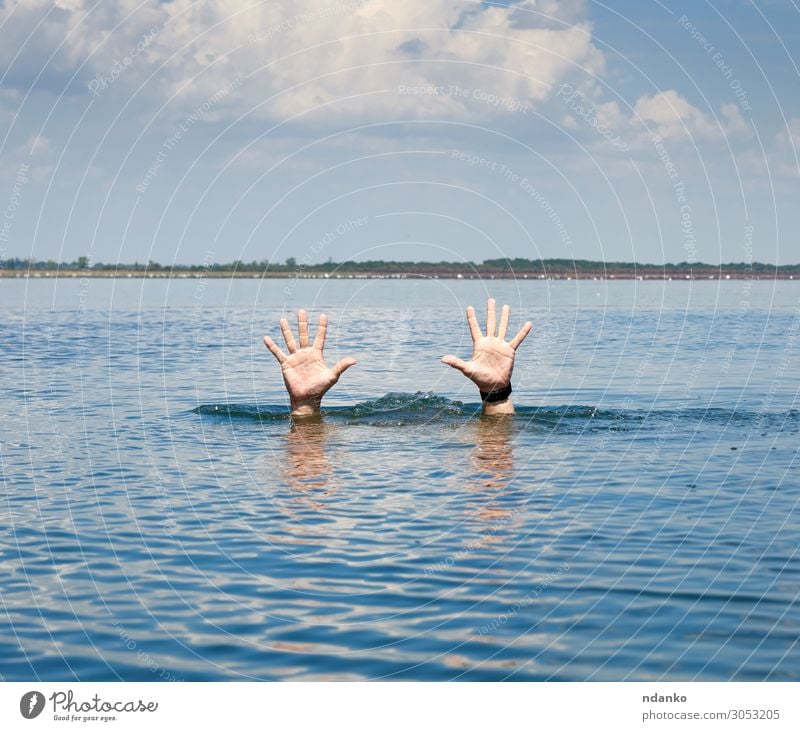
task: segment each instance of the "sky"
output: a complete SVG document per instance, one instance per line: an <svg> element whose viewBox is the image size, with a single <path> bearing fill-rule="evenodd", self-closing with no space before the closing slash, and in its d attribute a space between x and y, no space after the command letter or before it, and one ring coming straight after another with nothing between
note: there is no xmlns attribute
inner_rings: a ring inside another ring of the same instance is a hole
<svg viewBox="0 0 800 731"><path fill-rule="evenodd" d="M519 2L356 0L220 0L216 2L109 0L0 0L0 256L62 261L191 263L245 261L316 263L354 259L475 261L506 257L662 262L800 262L800 2L796 0L608 0L523 0Z"/></svg>

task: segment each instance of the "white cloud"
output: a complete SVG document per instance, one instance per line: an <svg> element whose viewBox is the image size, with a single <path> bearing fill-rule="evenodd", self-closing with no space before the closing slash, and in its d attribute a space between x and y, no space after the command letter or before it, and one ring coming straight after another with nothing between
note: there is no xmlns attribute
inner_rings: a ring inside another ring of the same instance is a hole
<svg viewBox="0 0 800 731"><path fill-rule="evenodd" d="M42 0L33 0L20 5L0 8L5 50L0 50L0 60L8 63L16 51L13 40L23 38L45 12L49 14L35 40L35 58L42 62L61 43L52 66L64 74L87 62L82 76L107 75L133 51L153 26L159 29L156 37L113 79L114 91L135 89L157 66L164 65L144 91L151 101L167 100L184 110L206 99L238 77L247 77L240 91L225 102L232 116L259 106L259 116L282 119L298 115L309 121L427 118L452 115L462 119L484 119L502 113L501 108L472 95L477 91L535 107L551 95L553 86L584 71L597 75L604 70L603 56L593 44L584 0L527 2L507 7L485 6L472 1L428 0L421 4L391 0L275 0L266 4L243 0L220 0L209 4L186 0L140 5L139 0L117 0L94 5L87 0L59 0L56 8ZM398 93L398 88L438 87L440 93L419 95Z"/></svg>
<svg viewBox="0 0 800 731"><path fill-rule="evenodd" d="M720 135L721 131L714 120L692 105L675 90L660 91L652 96L643 96L638 99L634 107L634 116L646 124L651 134L657 135L665 139L682 136L687 134L693 137L710 138Z"/></svg>
<svg viewBox="0 0 800 731"><path fill-rule="evenodd" d="M652 147L652 138L658 136L663 140L683 138L699 143L706 141L721 142L730 137L751 138L752 131L735 104L722 104L718 115L704 112L691 104L674 89L640 96L631 108L624 108L617 100L601 102L602 92L598 85L586 82L578 86L563 83L554 96L554 103L558 101L570 110L566 117L559 113L563 127L576 135L596 153L609 152L614 148L620 151L648 149Z"/></svg>
<svg viewBox="0 0 800 731"><path fill-rule="evenodd" d="M752 137L752 128L742 116L738 105L730 103L721 105L721 113L724 120L723 127L727 135L747 137Z"/></svg>
<svg viewBox="0 0 800 731"><path fill-rule="evenodd" d="M76 11L81 9L82 4L81 0L55 0L53 4L57 8L70 11Z"/></svg>
<svg viewBox="0 0 800 731"><path fill-rule="evenodd" d="M776 139L779 145L787 146L789 144L795 147L796 152L800 154L800 117L793 117L788 122L785 128L777 134Z"/></svg>
<svg viewBox="0 0 800 731"><path fill-rule="evenodd" d="M51 144L49 139L41 133L36 135L30 135L23 147L27 151L30 156L46 154L51 150Z"/></svg>
<svg viewBox="0 0 800 731"><path fill-rule="evenodd" d="M800 168L798 161L800 154L800 117L792 117L786 124L775 136L767 155L767 160L772 172L785 176L797 179ZM762 158L759 162L763 165L764 161Z"/></svg>
<svg viewBox="0 0 800 731"><path fill-rule="evenodd" d="M665 90L650 96L644 95L637 100L631 122L635 124L637 120L645 125L650 136L657 135L664 139L686 136L696 140L722 140L726 137L749 137L753 132L742 116L737 104L723 104L718 115L707 113L692 105L675 90Z"/></svg>

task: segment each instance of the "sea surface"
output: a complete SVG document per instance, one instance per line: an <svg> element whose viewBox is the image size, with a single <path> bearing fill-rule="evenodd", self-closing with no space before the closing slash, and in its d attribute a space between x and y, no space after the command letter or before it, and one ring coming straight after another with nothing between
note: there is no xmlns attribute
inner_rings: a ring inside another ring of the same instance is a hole
<svg viewBox="0 0 800 731"><path fill-rule="evenodd" d="M4 680L800 680L800 402L800 282L687 281L215 280L1 280L0 339L3 415L0 425L0 677ZM291 423L278 366L261 342L265 333L279 339L277 319L302 307L329 314L328 362L351 354L359 360L327 397L321 422ZM463 311L468 303L483 311L488 294L512 306L513 328L529 318L536 328L519 350L513 383L517 415L505 420L480 419L476 388L438 360L448 352L467 358L471 347Z"/></svg>

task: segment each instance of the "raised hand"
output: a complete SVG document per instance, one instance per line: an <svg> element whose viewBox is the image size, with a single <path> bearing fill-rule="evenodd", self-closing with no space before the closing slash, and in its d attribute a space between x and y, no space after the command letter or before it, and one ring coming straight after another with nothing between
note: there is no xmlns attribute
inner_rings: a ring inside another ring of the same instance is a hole
<svg viewBox="0 0 800 731"><path fill-rule="evenodd" d="M505 341L510 312L509 305L502 306L499 327L496 322L496 303L494 299L488 299L487 305L486 334L481 331L473 306L467 307L467 319L473 342L473 352L470 361L464 361L453 355L447 355L442 358L442 362L460 371L477 385L482 393L501 391L510 385L516 350L532 329L532 323L526 322L510 342ZM494 403L484 402L484 414L504 413L514 413L510 397L502 401Z"/></svg>
<svg viewBox="0 0 800 731"><path fill-rule="evenodd" d="M310 346L308 327L307 312L301 308L298 312L298 327L299 345L295 339L288 322L285 318L280 320L281 329L289 354L284 353L269 336L264 336L264 343L280 364L285 385L290 397L292 416L304 416L318 413L323 395L339 380L343 372L357 363L353 357L345 357L330 368L324 363L323 352L327 329L327 317L324 313L320 315L314 343Z"/></svg>

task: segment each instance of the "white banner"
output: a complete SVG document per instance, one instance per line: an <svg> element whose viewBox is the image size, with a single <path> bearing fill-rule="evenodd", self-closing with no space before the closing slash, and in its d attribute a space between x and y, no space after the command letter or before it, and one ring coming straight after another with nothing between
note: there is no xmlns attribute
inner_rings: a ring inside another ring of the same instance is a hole
<svg viewBox="0 0 800 731"><path fill-rule="evenodd" d="M800 729L798 687L788 683L417 683L39 683L0 683L0 729L101 728L185 729L189 728L318 730L343 729L350 731L421 731L425 729L455 729L462 731L496 729L663 729Z"/></svg>

